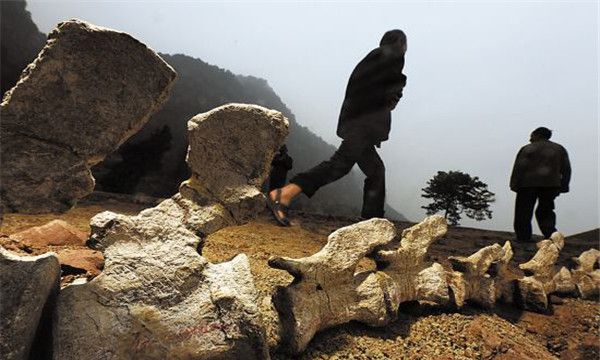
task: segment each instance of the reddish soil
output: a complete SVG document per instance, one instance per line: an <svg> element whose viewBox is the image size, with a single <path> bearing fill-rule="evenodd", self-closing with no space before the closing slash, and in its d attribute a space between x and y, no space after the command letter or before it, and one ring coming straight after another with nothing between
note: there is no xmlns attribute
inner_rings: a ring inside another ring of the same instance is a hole
<svg viewBox="0 0 600 360"><path fill-rule="evenodd" d="M576 359L598 359L600 355L600 307L598 302L575 299L553 298L554 306L551 314L540 314L524 311L505 305L499 305L493 312L469 306L459 310L424 304L407 304L402 307L400 319L384 328L372 328L356 322L326 330L316 335L301 359ZM212 262L225 261L240 253L248 255L257 288L262 296L269 296L277 286L286 286L293 279L287 273L267 267L267 259L272 256L305 257L317 252L326 242L327 236L336 229L354 223L359 219L317 215L293 212L293 227L285 228L277 226L265 212L258 219L245 225L225 228L205 238L202 253ZM119 200L102 199L84 202L65 214L34 215L6 214L0 230L0 244L23 255L70 249L76 250L85 248L70 245L62 247L51 246L39 249L26 249L8 235L60 218L81 230L89 233L89 220L94 214L107 210L133 215L148 206ZM431 258L447 265L446 258L451 255L469 255L482 247L496 243L502 244L514 238L511 233L465 228L453 228L430 249ZM558 265L571 267L570 258L598 244L593 238L568 238ZM527 261L535 251L535 244L513 245L515 252L513 265ZM64 286L80 276L93 277L90 273L78 275L64 275L62 281ZM375 264L366 258L359 265L359 270L371 269ZM274 359L289 359L284 353L274 348L272 355ZM411 223L396 223L399 230L409 227Z"/></svg>

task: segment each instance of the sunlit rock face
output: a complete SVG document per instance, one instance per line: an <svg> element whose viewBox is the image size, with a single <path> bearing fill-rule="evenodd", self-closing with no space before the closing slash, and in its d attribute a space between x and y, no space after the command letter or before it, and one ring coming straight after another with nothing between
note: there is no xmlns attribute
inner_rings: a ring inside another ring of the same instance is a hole
<svg viewBox="0 0 600 360"><path fill-rule="evenodd" d="M58 293L60 280L60 267L58 258L52 252L40 256L30 257L18 256L0 247L0 358L5 359L28 359L33 349L36 354L44 350L32 348L38 328L49 328L51 324L47 324L51 314L43 314L44 310L48 312Z"/></svg>
<svg viewBox="0 0 600 360"><path fill-rule="evenodd" d="M71 20L62 23L49 34L46 45L35 60L23 73L16 86L6 93L2 102L0 132L2 143L2 168L0 172L1 194L5 211L35 213L66 211L79 199L93 191L94 181L89 168L100 161L141 128L149 118L166 101L176 77L175 71L153 51L128 34L100 27L78 20Z"/></svg>
<svg viewBox="0 0 600 360"><path fill-rule="evenodd" d="M256 106L232 104L195 117L190 122L190 145L188 160L194 174L192 179L182 184L182 192L132 217L105 211L91 219L92 234L89 243L104 251L105 270L90 282L65 288L59 296L54 334L54 359L166 359L173 358L196 359L264 359L269 357L266 332L258 306L259 301L247 256L242 253L226 263L213 264L201 255L203 238L210 233L255 217L264 205L264 198L257 188L265 179L273 155L287 136L287 121L280 113Z"/></svg>
<svg viewBox="0 0 600 360"><path fill-rule="evenodd" d="M385 219L372 219L339 229L329 236L326 246L310 257L295 259L282 257L269 259L270 266L289 272L295 279L291 285L279 288L273 298L273 303L280 316L281 346L288 352L296 354L304 350L316 332L337 325L353 321L357 321L373 326L383 326L396 319L400 302L419 300L436 301L444 303L449 301L448 287L444 270L440 264L427 261L426 256L429 245L446 233L447 226L443 217L433 216L402 232L400 241L394 242L396 231L394 224ZM357 263L367 255L372 256L380 270L355 273Z"/></svg>
<svg viewBox="0 0 600 360"><path fill-rule="evenodd" d="M217 202L223 204L236 220L241 221L247 220L263 209L265 204L260 188L268 174L274 154L284 142L288 132L289 122L280 112L254 105L238 104L229 104L195 116L188 123L189 147L187 161L193 176L180 187L180 192L200 203Z"/></svg>

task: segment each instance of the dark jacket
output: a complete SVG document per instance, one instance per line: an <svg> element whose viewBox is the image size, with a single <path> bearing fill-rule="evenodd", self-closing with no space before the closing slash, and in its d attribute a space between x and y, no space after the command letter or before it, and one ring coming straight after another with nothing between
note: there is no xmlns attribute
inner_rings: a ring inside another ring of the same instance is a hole
<svg viewBox="0 0 600 360"><path fill-rule="evenodd" d="M372 50L354 69L349 79L338 122L337 135L344 139L357 134L370 137L375 143L387 140L389 135L391 119L391 111L402 96L402 92L406 82L406 77L402 72L404 64L404 54L396 45L385 45Z"/></svg>
<svg viewBox="0 0 600 360"><path fill-rule="evenodd" d="M510 181L510 186L511 190L516 191L521 188L532 187L551 187L560 189L561 192L568 192L571 175L571 168L570 163L566 149L561 145L548 140L536 141L522 147L519 151L515 160Z"/></svg>

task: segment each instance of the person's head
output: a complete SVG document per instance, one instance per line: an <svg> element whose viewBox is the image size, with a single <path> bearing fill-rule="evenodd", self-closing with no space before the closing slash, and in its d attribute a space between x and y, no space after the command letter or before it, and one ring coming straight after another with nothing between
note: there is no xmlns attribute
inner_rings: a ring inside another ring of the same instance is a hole
<svg viewBox="0 0 600 360"><path fill-rule="evenodd" d="M530 136L530 141L532 142L544 140L548 140L550 139L552 135L552 131L549 129L545 127L539 127L532 132Z"/></svg>
<svg viewBox="0 0 600 360"><path fill-rule="evenodd" d="M386 32L383 36L380 41L380 46L389 45L396 45L401 48L404 53L407 49L407 39L405 33L401 30L395 29Z"/></svg>

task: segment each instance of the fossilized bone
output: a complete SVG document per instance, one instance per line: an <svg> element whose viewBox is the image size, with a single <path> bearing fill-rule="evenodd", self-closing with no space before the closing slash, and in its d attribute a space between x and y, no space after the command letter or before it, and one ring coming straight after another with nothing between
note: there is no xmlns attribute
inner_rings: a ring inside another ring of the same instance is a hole
<svg viewBox="0 0 600 360"><path fill-rule="evenodd" d="M600 271L598 267L600 264L600 252L596 249L591 249L584 252L577 258L573 258L577 265L578 265L576 269L571 270L572 281L575 285L577 290L577 295L582 298L587 299L598 298L600 290Z"/></svg>
<svg viewBox="0 0 600 360"><path fill-rule="evenodd" d="M546 311L548 308L548 295L556 290L554 278L556 274L555 264L558 259L560 251L564 246L564 238L562 234L558 232L554 232L549 239L543 240L537 244L538 250L531 260L518 266L525 273L525 277L518 279L517 284L516 300L520 305L526 309L541 311Z"/></svg>
<svg viewBox="0 0 600 360"><path fill-rule="evenodd" d="M420 223L403 231L399 245L396 249L377 251L374 258L380 270L379 276L386 286L386 293L388 297L388 311L395 315L400 303L415 300L423 300L444 303L449 300L448 288L445 273L442 266L438 263L432 263L427 260L427 250L432 243L446 234L447 230L446 220L441 216L430 216Z"/></svg>
<svg viewBox="0 0 600 360"><path fill-rule="evenodd" d="M273 154L282 144L287 134L288 121L278 112L252 105L230 104L192 118L190 124L196 131L190 131L190 150L188 158L194 181L184 182L180 193L132 217L105 211L91 219L92 242L104 250L106 264L103 273L86 284L69 286L59 294L54 333L54 359L125 359L132 358L155 359L179 358L192 359L269 359L264 323L258 307L258 297L247 256L241 253L230 261L213 264L200 254L204 237L221 228L246 221L256 216L264 206L264 197L257 187L264 179ZM237 148L240 144L246 144L243 160ZM211 141L217 148L202 148ZM200 187L207 189L208 194L197 192Z"/></svg>
<svg viewBox="0 0 600 360"><path fill-rule="evenodd" d="M376 273L370 272L355 274L356 266L360 260L377 246L384 245L392 241L396 234L394 224L383 219L372 219L340 229L329 235L327 245L317 253L309 257L298 259L283 257L270 258L269 266L284 270L294 276L294 281L287 287L279 287L272 298L280 316L282 333L281 340L290 353L298 353L304 350L317 331L353 320L357 320L369 324L379 326L386 324L389 320L389 315L386 310L385 295Z"/></svg>
<svg viewBox="0 0 600 360"><path fill-rule="evenodd" d="M591 296L598 292L600 270L594 268L600 262L600 251L594 249L584 252L576 261L580 266L570 272L564 267L558 274L553 269L564 243L564 237L557 231L550 239L541 241L538 245L539 250L529 262L520 265L526 276L520 278L508 268L514 253L510 242L488 246L467 257L449 257L452 270L444 270L440 264L426 262L428 247L438 238L446 234L447 226L443 217L433 216L402 232L401 241L394 241L394 225L382 219L366 221L343 228L330 235L326 246L314 255L302 259L272 258L268 263L273 267L285 270L294 276L294 281L288 287L279 287L273 298L273 303L279 314L279 345L293 353L301 353L317 331L354 320L373 326L384 326L396 318L399 305L404 301L425 300L442 304L451 302L460 307L468 301L490 308L498 301L519 304L528 309L543 311L548 309L548 294L579 291L580 296ZM363 256L370 256L376 261L378 270L355 273L356 266Z"/></svg>
<svg viewBox="0 0 600 360"><path fill-rule="evenodd" d="M372 219L340 229L330 235L326 246L316 254L303 259L273 258L268 262L272 267L285 270L295 277L291 286L279 288L272 299L280 315L282 343L289 352L298 353L304 349L317 331L354 320L373 326L382 326L396 319L398 307L401 302L412 300L424 300L447 301L449 297L445 275L441 264L425 262L428 245L446 233L447 226L443 217L433 216L403 232L401 242L394 248L378 251L373 257L381 271L368 271L355 274L356 264L379 246L390 244L396 235L393 223L383 219Z"/></svg>
<svg viewBox="0 0 600 360"><path fill-rule="evenodd" d="M513 301L511 281L513 277L507 269L509 262L513 255L511 244L507 241L503 247L498 244L485 247L468 257L453 256L448 258L452 266L453 271L448 272L449 286L452 291L454 304L460 307L468 300L488 308L492 307L499 298L507 302Z"/></svg>

